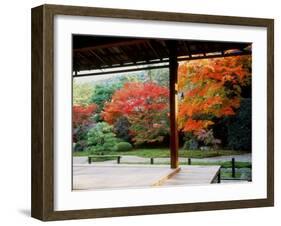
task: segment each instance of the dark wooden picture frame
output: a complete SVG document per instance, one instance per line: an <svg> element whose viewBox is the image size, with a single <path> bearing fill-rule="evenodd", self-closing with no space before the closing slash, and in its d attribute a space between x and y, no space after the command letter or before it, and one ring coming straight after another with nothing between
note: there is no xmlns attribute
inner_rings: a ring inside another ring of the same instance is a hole
<svg viewBox="0 0 281 226"><path fill-rule="evenodd" d="M145 11L142 11L69 6L51 5L43 5L32 9L32 188L31 213L32 217L45 221L54 220L76 219L136 215L169 213L195 211L227 209L274 206L274 19L249 18L222 16L217 16ZM267 198L263 199L255 199L232 201L225 201L193 203L185 203L162 205L113 208L85 209L80 210L58 211L54 211L54 157L53 148L54 142L53 138L54 120L54 82L53 78L54 68L54 15L87 16L149 20L200 23L213 24L263 27L267 29Z"/></svg>

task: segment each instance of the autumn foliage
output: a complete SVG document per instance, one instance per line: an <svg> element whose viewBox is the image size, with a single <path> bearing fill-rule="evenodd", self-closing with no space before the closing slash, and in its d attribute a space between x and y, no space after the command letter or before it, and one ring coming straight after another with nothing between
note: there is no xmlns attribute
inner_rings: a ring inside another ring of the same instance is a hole
<svg viewBox="0 0 281 226"><path fill-rule="evenodd" d="M73 127L76 128L80 126L84 126L88 124L90 121L91 117L93 114L97 109L97 105L95 104L91 104L86 106L80 105L74 105L73 108Z"/></svg>
<svg viewBox="0 0 281 226"><path fill-rule="evenodd" d="M236 56L230 57L188 61L180 63L178 71L178 96L177 121L179 131L183 134L190 134L198 140L204 142L205 145L215 145L219 144L219 140L215 138L216 132L215 127L217 122L227 116L232 116L236 114L240 106L243 89L251 85L251 56ZM96 85L92 97L87 99L86 105L79 105L77 104L73 106L73 127L76 129L78 138L83 133L83 140L87 135L88 124L93 123L91 126L96 127L98 123L103 122L110 124L118 138L135 144L160 143L170 134L169 117L169 89L166 84L169 81L168 76L163 76L166 82L159 83L151 78L144 80L141 77L135 80L120 81L111 87L107 85ZM88 88L81 91L88 93ZM118 130L122 129L122 137Z"/></svg>
<svg viewBox="0 0 281 226"><path fill-rule="evenodd" d="M248 85L251 81L251 74L249 70L251 62L249 56L236 56L234 57L230 57L211 59L197 60L186 62L180 64L178 73L179 79L178 87L181 94L181 98L179 102L178 121L179 129L186 132L197 132L207 128L214 123L212 119L215 117L218 118L225 116L234 115L236 110L240 107L241 87Z"/></svg>
<svg viewBox="0 0 281 226"><path fill-rule="evenodd" d="M118 118L122 116L127 118L131 125L130 132L133 137L133 140L136 144L141 143L162 141L165 135L169 133L168 116L169 107L168 102L169 92L168 88L164 87L152 82L147 82L143 83L139 82L126 82L122 88L114 93L111 101L106 103L102 115L103 119L107 122L111 124L115 123Z"/></svg>

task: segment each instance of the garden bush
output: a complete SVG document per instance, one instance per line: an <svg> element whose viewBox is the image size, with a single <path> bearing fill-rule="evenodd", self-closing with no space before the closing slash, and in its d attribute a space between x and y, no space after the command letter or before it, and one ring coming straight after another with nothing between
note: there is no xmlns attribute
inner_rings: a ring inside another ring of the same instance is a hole
<svg viewBox="0 0 281 226"><path fill-rule="evenodd" d="M75 144L73 147L73 150L76 151L82 151L86 150L87 146L87 134L92 127L92 125L87 125L89 126L81 126L73 129L73 140Z"/></svg>
<svg viewBox="0 0 281 226"><path fill-rule="evenodd" d="M133 149L132 145L130 143L126 142L121 142L117 144L116 145L116 150L122 152L129 151Z"/></svg>
<svg viewBox="0 0 281 226"><path fill-rule="evenodd" d="M189 139L191 140L187 140L184 142L183 149L186 150L198 150L199 146L198 147L198 142L194 139Z"/></svg>
<svg viewBox="0 0 281 226"><path fill-rule="evenodd" d="M74 143L73 150L76 151L84 151L87 147L87 141L83 140L81 140L76 143Z"/></svg>
<svg viewBox="0 0 281 226"><path fill-rule="evenodd" d="M204 149L201 150L215 149L218 149L218 145L221 144L221 140L214 137L213 129L207 130L202 129L202 130L196 133L197 137L198 140L203 142L205 146L200 147Z"/></svg>
<svg viewBox="0 0 281 226"><path fill-rule="evenodd" d="M185 134L184 132L184 136L183 138L184 142L183 147L184 150L198 150L199 148L199 143L195 136L190 132L186 132Z"/></svg>
<svg viewBox="0 0 281 226"><path fill-rule="evenodd" d="M127 142L130 142L132 137L131 138L130 132L130 128L131 124L130 123L126 117L121 116L121 117L118 118L114 124L114 132L115 132L117 137Z"/></svg>
<svg viewBox="0 0 281 226"><path fill-rule="evenodd" d="M88 139L87 137L88 145L88 151L90 151L90 153L97 153L111 151L116 151L116 144L120 142L120 139L116 138L116 136L113 132L113 126L112 126L105 122L98 122L88 133Z"/></svg>

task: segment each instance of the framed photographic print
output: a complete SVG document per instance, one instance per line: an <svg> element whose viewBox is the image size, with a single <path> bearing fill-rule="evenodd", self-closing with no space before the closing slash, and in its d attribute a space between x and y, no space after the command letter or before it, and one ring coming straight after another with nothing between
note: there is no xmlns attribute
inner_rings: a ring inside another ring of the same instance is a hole
<svg viewBox="0 0 281 226"><path fill-rule="evenodd" d="M270 19L250 18L144 11L52 5L43 5L32 9L32 216L45 221L54 220L123 216L134 215L273 206L274 202L274 98L273 93L274 83L274 21Z"/></svg>

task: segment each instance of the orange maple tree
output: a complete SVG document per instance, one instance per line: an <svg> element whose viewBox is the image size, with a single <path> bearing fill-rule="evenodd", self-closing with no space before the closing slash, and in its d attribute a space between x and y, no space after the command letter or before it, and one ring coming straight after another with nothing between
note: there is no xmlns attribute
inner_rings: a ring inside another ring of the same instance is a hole
<svg viewBox="0 0 281 226"><path fill-rule="evenodd" d="M180 95L178 117L178 123L179 129L185 132L197 132L207 128L214 123L212 119L215 117L218 118L225 116L234 115L236 110L240 105L241 91L241 87L248 85L251 81L251 75L250 71L251 59L249 56L233 56L235 57L216 58L212 59L196 60L188 62L184 62L179 65L178 76L178 87Z"/></svg>
<svg viewBox="0 0 281 226"><path fill-rule="evenodd" d="M152 82L147 82L143 83L139 82L128 82L119 90L114 93L111 101L106 103L102 115L103 119L110 124L114 124L119 117L126 117L130 123L130 132L133 137L133 141L137 144L162 141L165 135L169 133L168 116L169 107L168 102L169 92L168 88L164 87Z"/></svg>

